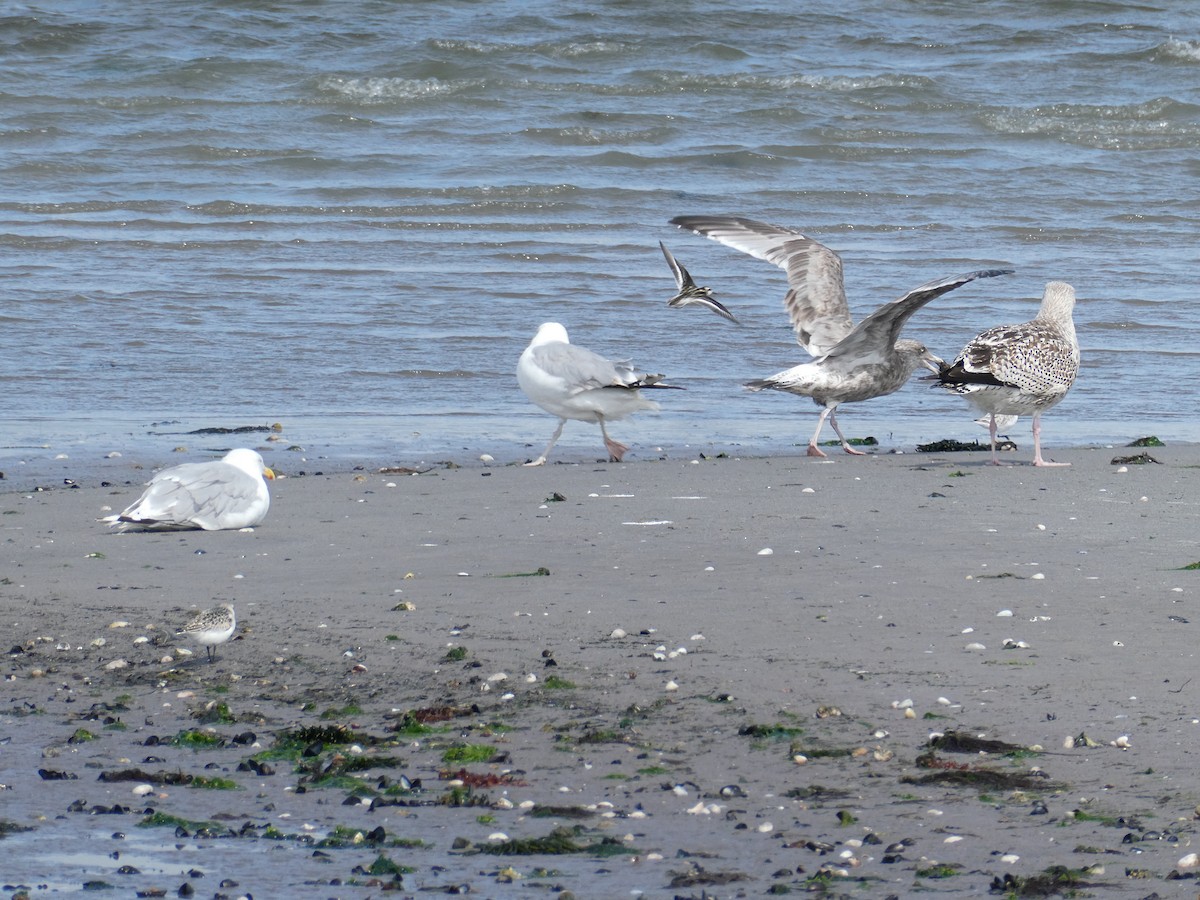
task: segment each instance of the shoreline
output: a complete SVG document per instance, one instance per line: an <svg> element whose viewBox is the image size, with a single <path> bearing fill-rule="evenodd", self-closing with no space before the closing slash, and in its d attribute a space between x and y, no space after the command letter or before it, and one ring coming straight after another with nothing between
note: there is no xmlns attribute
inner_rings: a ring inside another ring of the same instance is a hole
<svg viewBox="0 0 1200 900"><path fill-rule="evenodd" d="M860 896L906 895L917 889L986 897L993 878L1035 878L1052 864L1071 867L1094 897L1143 896L1149 886L1123 873L1137 868L1162 892L1196 842L1193 745L1200 726L1195 670L1196 573L1182 568L1200 560L1200 447L1153 448L1160 465L1112 467L1110 449L1052 450L1070 469L991 468L985 454L891 454L820 462L801 456L598 464L440 468L411 477L339 471L275 481L269 518L251 533L108 534L93 518L136 497L136 485L0 493L0 590L10 647L0 728L6 821L34 829L2 838L19 867L7 884L99 880L124 887L209 890L226 877L258 897L321 886L322 896L362 897L398 876L402 897L462 885L490 897L765 893L776 885L801 893L819 880ZM211 664L179 653L171 633L192 610L230 599L238 606L239 632ZM227 778L230 791L154 783L146 796L97 776L127 769ZM329 726L355 737L306 757L282 755L281 739L299 728ZM1041 751L960 753L929 746L931 732L955 732ZM198 749L160 741L207 728L223 743ZM138 827L150 810L194 823L171 828ZM102 852L85 863L62 855L81 839ZM364 875L380 857L412 870L401 875ZM449 717L413 728L416 711ZM127 811L99 816L85 810L117 804ZM273 774L238 768L268 760ZM131 859L140 875L116 874ZM70 742L81 727L97 739Z"/></svg>

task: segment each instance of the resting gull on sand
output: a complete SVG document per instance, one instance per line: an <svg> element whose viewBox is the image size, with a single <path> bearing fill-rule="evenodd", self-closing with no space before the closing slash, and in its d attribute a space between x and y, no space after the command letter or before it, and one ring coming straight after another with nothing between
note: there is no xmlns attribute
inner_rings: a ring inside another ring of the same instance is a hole
<svg viewBox="0 0 1200 900"><path fill-rule="evenodd" d="M668 301L667 306L673 308L680 308L690 305L698 305L706 307L729 321L740 324L727 308L713 297L712 290L708 287L697 286L687 270L676 259L660 240L659 245L674 276L678 293Z"/></svg>
<svg viewBox="0 0 1200 900"><path fill-rule="evenodd" d="M541 325L518 361L517 378L521 389L533 403L561 419L544 452L525 466L543 465L569 419L598 423L611 460L620 462L629 448L608 436L606 421L621 419L639 410L659 410L659 404L641 397L640 388L672 388L661 383L662 375L639 374L626 361L611 361L587 349L570 344L565 326L550 321Z"/></svg>
<svg viewBox="0 0 1200 900"><path fill-rule="evenodd" d="M997 455L997 418L1033 414L1034 466L1070 465L1043 460L1040 445L1040 415L1066 397L1078 373L1080 353L1072 316L1075 300L1074 287L1064 282L1054 281L1047 284L1038 314L1033 320L1019 324L998 326L984 331L968 342L952 363L942 363L936 377L937 385L962 395L978 409L988 415L993 465L1000 465Z"/></svg>
<svg viewBox="0 0 1200 900"><path fill-rule="evenodd" d="M810 397L822 410L806 453L810 456L825 457L817 443L827 417L848 454L864 455L849 444L837 424L835 409L840 403L862 401L896 392L909 378L919 363L936 372L941 361L917 341L899 339L900 332L911 315L931 300L976 279L1011 274L1011 270L981 270L929 282L884 305L854 327L844 290L841 258L833 251L798 231L741 217L717 216L678 216L670 222L786 269L789 285L784 301L799 343L814 360L745 385L752 390L773 389Z"/></svg>
<svg viewBox="0 0 1200 900"><path fill-rule="evenodd" d="M237 529L259 525L265 518L270 504L270 497L264 478L274 479L274 472L266 467L261 456L255 450L240 448L231 451L220 460L184 464L165 469L154 476L139 499L121 513L100 519L122 530L143 530L202 529L207 531Z"/></svg>

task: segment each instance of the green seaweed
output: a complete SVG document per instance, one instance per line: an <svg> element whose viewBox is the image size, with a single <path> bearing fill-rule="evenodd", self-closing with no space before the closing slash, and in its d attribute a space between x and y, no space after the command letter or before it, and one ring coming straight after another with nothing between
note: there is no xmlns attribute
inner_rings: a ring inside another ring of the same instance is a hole
<svg viewBox="0 0 1200 900"><path fill-rule="evenodd" d="M958 874L961 866L954 864L937 864L922 868L917 868L915 872L916 877L930 879L943 879L952 877Z"/></svg>
<svg viewBox="0 0 1200 900"><path fill-rule="evenodd" d="M444 661L453 662L462 661L468 656L468 652L467 648L460 646L449 649L443 658Z"/></svg>
<svg viewBox="0 0 1200 900"><path fill-rule="evenodd" d="M482 744L465 744L456 742L446 749L442 755L443 761L449 763L460 763L465 764L486 762L492 759L496 754L496 749L490 745Z"/></svg>
<svg viewBox="0 0 1200 900"><path fill-rule="evenodd" d="M752 724L738 728L738 735L761 739L779 739L796 737L805 733L803 728L781 724Z"/></svg>
<svg viewBox="0 0 1200 900"><path fill-rule="evenodd" d="M196 750L217 748L224 745L225 741L220 736L210 732L197 730L187 730L179 733L171 739L170 743L176 746L192 748Z"/></svg>
<svg viewBox="0 0 1200 900"><path fill-rule="evenodd" d="M549 576L551 573L549 569L545 567L540 567L534 571L526 572L509 573L489 576L489 577L504 578L537 577Z"/></svg>
<svg viewBox="0 0 1200 900"><path fill-rule="evenodd" d="M323 720L327 720L350 717L362 714L362 708L356 703L350 701L347 705L341 708L331 707L320 713L319 718Z"/></svg>
<svg viewBox="0 0 1200 900"><path fill-rule="evenodd" d="M155 811L137 823L139 827L163 827L182 828L192 834L203 834L222 835L229 830L217 822L200 820L191 820L159 811Z"/></svg>
<svg viewBox="0 0 1200 900"><path fill-rule="evenodd" d="M556 675L550 675L543 681L543 687L547 690L561 690L576 689L576 684L566 679Z"/></svg>
<svg viewBox="0 0 1200 900"><path fill-rule="evenodd" d="M374 876L412 874L417 870L413 867L401 865L391 860L381 853L370 865L365 868L366 874Z"/></svg>
<svg viewBox="0 0 1200 900"><path fill-rule="evenodd" d="M189 783L189 787L216 790L239 790L242 788L234 781L227 778L215 777L195 776Z"/></svg>

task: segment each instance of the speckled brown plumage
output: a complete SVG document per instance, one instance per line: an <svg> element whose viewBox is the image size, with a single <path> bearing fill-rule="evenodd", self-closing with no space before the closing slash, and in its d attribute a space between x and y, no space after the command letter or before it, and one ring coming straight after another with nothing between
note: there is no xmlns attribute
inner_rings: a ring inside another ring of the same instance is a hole
<svg viewBox="0 0 1200 900"><path fill-rule="evenodd" d="M1054 465L1042 458L1040 447L1040 415L1061 401L1073 385L1079 369L1080 353L1072 316L1076 294L1070 284L1055 281L1047 284L1038 316L1028 322L994 327L979 334L968 343L953 362L940 368L937 381L941 386L964 396L977 408L988 415L994 464L999 464L996 455L996 415L1033 415L1034 465Z"/></svg>

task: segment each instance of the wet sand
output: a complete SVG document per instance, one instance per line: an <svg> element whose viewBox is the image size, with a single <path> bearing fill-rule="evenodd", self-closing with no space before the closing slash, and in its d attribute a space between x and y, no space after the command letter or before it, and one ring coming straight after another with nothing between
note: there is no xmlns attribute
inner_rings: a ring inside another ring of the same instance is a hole
<svg viewBox="0 0 1200 900"><path fill-rule="evenodd" d="M6 661L0 720L0 851L4 896L112 884L124 897L190 887L198 897L356 897L470 892L485 897L749 897L822 888L835 896L982 895L1061 866L1093 897L1195 896L1196 807L1195 748L1200 737L1196 572L1181 568L1200 561L1200 447L1150 449L1160 465L1112 466L1124 449L1055 450L1072 468L987 467L985 454L686 460L609 464L436 468L414 475L288 472L283 458L268 520L251 533L110 534L94 519L135 499L145 472L111 486L0 494L0 608ZM196 610L227 600L237 606L239 631L212 662L171 634ZM932 733L1006 742L979 748Z"/></svg>

